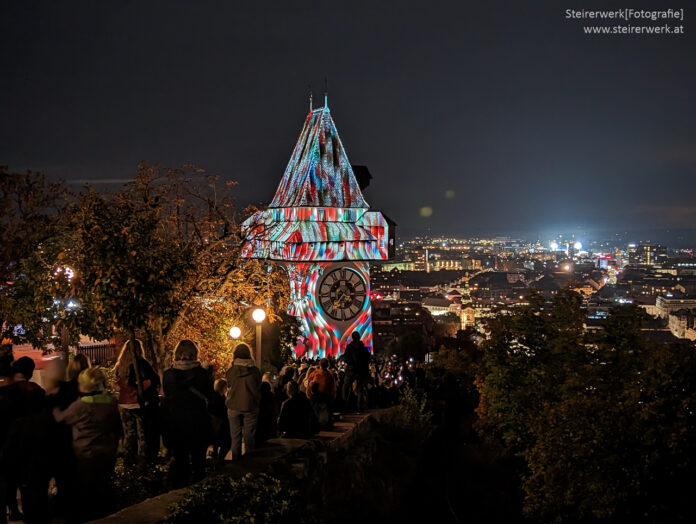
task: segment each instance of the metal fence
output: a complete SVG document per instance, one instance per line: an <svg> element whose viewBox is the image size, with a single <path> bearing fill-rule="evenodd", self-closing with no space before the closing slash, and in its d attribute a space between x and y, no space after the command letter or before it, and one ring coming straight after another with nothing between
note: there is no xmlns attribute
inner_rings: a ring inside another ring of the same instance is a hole
<svg viewBox="0 0 696 524"><path fill-rule="evenodd" d="M89 358L93 365L101 365L108 361L114 361L118 356L118 349L115 344L106 344L104 345L81 346L77 348L77 353L83 354Z"/></svg>

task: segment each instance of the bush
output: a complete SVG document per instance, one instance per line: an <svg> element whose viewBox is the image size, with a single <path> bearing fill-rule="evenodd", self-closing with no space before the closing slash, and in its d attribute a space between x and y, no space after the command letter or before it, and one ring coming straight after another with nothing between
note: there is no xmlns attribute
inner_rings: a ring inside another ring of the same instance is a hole
<svg viewBox="0 0 696 524"><path fill-rule="evenodd" d="M302 514L297 492L286 487L278 480L264 474L248 474L239 480L224 476L211 477L190 488L182 501L170 507L171 514L161 524L214 522L235 523L300 524L308 521L307 516Z"/></svg>
<svg viewBox="0 0 696 524"><path fill-rule="evenodd" d="M120 457L116 463L113 478L117 507L122 508L136 504L148 498L156 496L168 490L167 481L169 462L163 457L158 457L156 464L130 464Z"/></svg>
<svg viewBox="0 0 696 524"><path fill-rule="evenodd" d="M420 394L410 387L406 387L403 393L399 409L403 424L409 428L419 433L426 438L432 431L432 414L427 408L427 394Z"/></svg>

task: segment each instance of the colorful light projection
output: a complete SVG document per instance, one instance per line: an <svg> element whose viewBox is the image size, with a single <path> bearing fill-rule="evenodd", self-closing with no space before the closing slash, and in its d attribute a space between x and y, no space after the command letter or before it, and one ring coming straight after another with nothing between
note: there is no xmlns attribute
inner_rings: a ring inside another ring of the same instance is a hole
<svg viewBox="0 0 696 524"><path fill-rule="evenodd" d="M371 307L368 299L341 316L342 321L334 320L324 310L317 290L322 278L336 268L350 268L358 274L369 298L369 260L387 260L389 256L389 226L381 212L370 211L364 199L328 109L326 105L309 113L288 165L269 209L258 212L244 222L242 228L245 238L241 257L270 259L285 262L291 289L291 301L289 312L299 317L305 338L304 344L297 346L296 351L314 357L341 354L354 331L358 331L364 343L372 348ZM341 302L352 291L350 282L337 281L337 290L330 300ZM325 295L324 304L330 303Z"/></svg>
<svg viewBox="0 0 696 524"><path fill-rule="evenodd" d="M307 116L299 138L270 208L314 207L337 208L369 208L363 197L327 106L311 111Z"/></svg>
<svg viewBox="0 0 696 524"><path fill-rule="evenodd" d="M369 300L365 300L362 308L354 318L350 319L348 326L343 323L339 325L325 314L319 303L317 291L317 287L322 275L333 264L327 263L292 263L285 266L289 276L291 291L291 304L288 312L298 317L305 337L303 346L307 356L320 357L335 356L343 352L350 341L351 334L355 331L360 333L362 341L369 349L372 345L371 306ZM369 275L369 268L367 263L357 263L351 266L363 275Z"/></svg>
<svg viewBox="0 0 696 524"><path fill-rule="evenodd" d="M242 257L294 261L305 261L316 260L327 261L350 260L388 260L388 224L381 213L360 209L313 207L315 208L291 208L269 209L257 213L244 223L246 240L242 252Z"/></svg>

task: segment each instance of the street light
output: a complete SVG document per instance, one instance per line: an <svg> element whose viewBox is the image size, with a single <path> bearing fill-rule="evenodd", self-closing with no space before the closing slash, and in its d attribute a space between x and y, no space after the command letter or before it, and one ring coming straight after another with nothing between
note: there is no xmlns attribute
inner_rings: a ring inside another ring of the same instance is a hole
<svg viewBox="0 0 696 524"><path fill-rule="evenodd" d="M229 333L231 337L232 338L236 340L240 338L241 334L241 330L238 326L234 326L230 328Z"/></svg>
<svg viewBox="0 0 696 524"><path fill-rule="evenodd" d="M263 362L261 353L262 349L261 343L262 331L262 322L266 319L266 314L264 310L260 308L256 308L252 313L252 317L256 324L256 348L255 355L257 362L257 364L260 368Z"/></svg>

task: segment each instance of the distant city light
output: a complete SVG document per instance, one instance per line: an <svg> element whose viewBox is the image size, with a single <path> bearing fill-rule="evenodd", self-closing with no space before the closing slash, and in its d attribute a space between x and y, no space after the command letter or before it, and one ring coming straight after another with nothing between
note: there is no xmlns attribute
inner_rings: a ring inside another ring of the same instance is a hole
<svg viewBox="0 0 696 524"><path fill-rule="evenodd" d="M450 199L454 198L455 196L455 191L450 189L445 191L445 198Z"/></svg>
<svg viewBox="0 0 696 524"><path fill-rule="evenodd" d="M582 248L583 247L581 242L580 241L576 241L573 246L575 250L581 250Z"/></svg>
<svg viewBox="0 0 696 524"><path fill-rule="evenodd" d="M553 241L550 244L551 249L553 250L557 250L559 246L557 242Z"/></svg>

